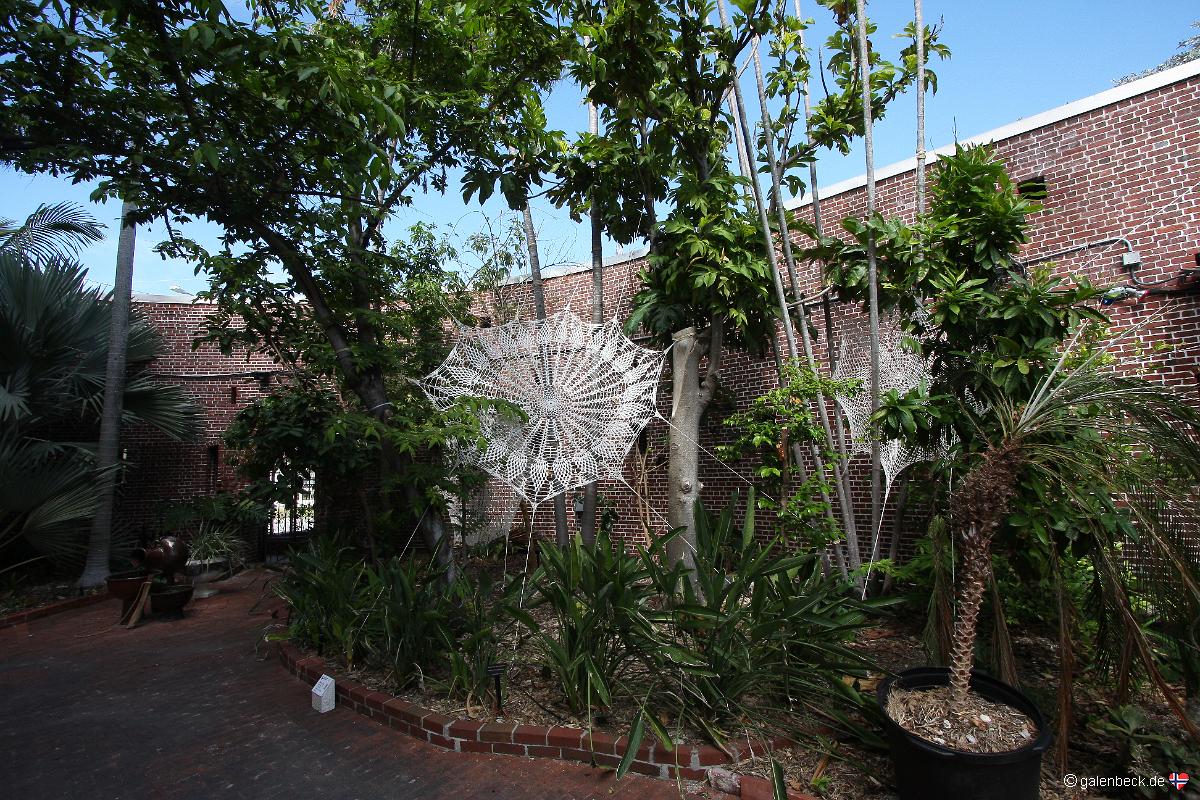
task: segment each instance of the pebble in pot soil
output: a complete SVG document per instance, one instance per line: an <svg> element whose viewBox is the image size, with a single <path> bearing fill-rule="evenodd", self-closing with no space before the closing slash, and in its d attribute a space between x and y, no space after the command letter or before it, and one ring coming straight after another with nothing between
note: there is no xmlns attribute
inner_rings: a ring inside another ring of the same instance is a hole
<svg viewBox="0 0 1200 800"><path fill-rule="evenodd" d="M928 741L957 750L981 753L999 753L1019 749L1035 739L1038 731L1031 720L1020 711L1004 704L992 702L970 693L965 703L956 704L951 701L948 686L927 690L892 689L888 697L886 713L904 729Z"/></svg>

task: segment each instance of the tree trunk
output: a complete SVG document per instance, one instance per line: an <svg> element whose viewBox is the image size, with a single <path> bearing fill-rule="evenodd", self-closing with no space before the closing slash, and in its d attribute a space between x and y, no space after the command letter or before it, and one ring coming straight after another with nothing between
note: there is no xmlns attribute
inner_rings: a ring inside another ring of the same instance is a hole
<svg viewBox="0 0 1200 800"><path fill-rule="evenodd" d="M969 688L970 675L974 662L974 648L979 614L989 574L990 560L990 547L964 547L958 606L955 621L953 643L950 660L950 691L952 702L958 704L965 701ZM971 538L977 533L972 525Z"/></svg>
<svg viewBox="0 0 1200 800"><path fill-rule="evenodd" d="M103 475L100 494L92 522L86 563L78 582L80 587L89 588L102 585L110 571L109 567L111 548L113 511L120 459L120 431L126 368L126 356L129 332L136 226L127 218L138 209L136 203L127 199L122 205L107 357L106 374L97 455L97 467Z"/></svg>
<svg viewBox="0 0 1200 800"><path fill-rule="evenodd" d="M389 398L383 373L378 369L363 373L355 361L354 349L342 322L327 301L321 286L311 271L309 263L301 251L287 239L261 222L251 226L296 282L333 350L338 370L347 386L362 402L367 413L386 424L393 415L393 405ZM453 546L446 536L446 528L439 509L433 507L414 489L406 499L412 512L421 516L420 529L426 545L447 568L447 577L455 575ZM388 484L391 475L402 475L410 463L385 453L381 457L382 480ZM366 233L356 233L358 246L366 239Z"/></svg>
<svg viewBox="0 0 1200 800"><path fill-rule="evenodd" d="M668 543L667 554L672 564L683 563L687 569L694 570L696 545L695 513L703 486L699 474L699 447L701 422L715 391L723 343L723 324L718 319L707 332L699 333L691 326L675 333L672 354L672 406L668 445L668 520L672 529L683 528L684 532ZM700 374L700 361L705 352L705 339L707 343L708 364L703 379Z"/></svg>
<svg viewBox="0 0 1200 800"><path fill-rule="evenodd" d="M385 436L381 442L381 480L385 495L385 508L395 509L397 505L392 499L390 486L396 479L403 487L404 508L417 519L416 525L428 550L436 559L448 582L452 582L457 575L453 546L440 509L432 505L411 480L403 479L413 466L411 457L396 451ZM372 416L387 424L393 413L382 373L372 372L360 376L360 383L356 392Z"/></svg>
<svg viewBox="0 0 1200 800"><path fill-rule="evenodd" d="M674 334L674 346L672 352L672 409L668 443L668 521L673 529L686 529L668 544L667 553L672 564L683 563L690 571L695 569L694 554L696 546L695 509L702 486L699 479L699 451L695 444L699 441L701 420L703 413L699 388L699 365L701 348L696 329L690 326Z"/></svg>
<svg viewBox="0 0 1200 800"><path fill-rule="evenodd" d="M873 216L876 208L876 193L874 169L873 134L869 53L865 0L856 0L857 17L858 53L864 123L864 147L866 166L866 181L867 217ZM872 413L877 413L880 405L880 383L879 374L880 362L878 272L874 235L868 231L867 249L868 267L868 299L870 334L871 366L869 388ZM882 512L882 478L880 444L877 437L872 436L871 441L871 528L873 537L877 536Z"/></svg>
<svg viewBox="0 0 1200 800"><path fill-rule="evenodd" d="M423 538L430 549L443 572L446 583L453 583L458 575L452 544L440 510L430 507L418 524L421 530ZM406 500L414 511L429 503L410 480L403 483Z"/></svg>
<svg viewBox="0 0 1200 800"><path fill-rule="evenodd" d="M523 209L523 220L531 274L531 282L536 316L540 321L546 318L546 312L536 233L530 208L527 202ZM553 505L556 541L560 548L568 547L571 539L568 525L565 494L559 494L553 498Z"/></svg>
<svg viewBox="0 0 1200 800"><path fill-rule="evenodd" d="M590 211L592 278L592 324L602 324L604 320L603 295L602 219L599 210L594 203ZM597 523L597 484L593 482L586 485L583 498L582 519L578 520L582 541L589 546L594 543ZM589 128L592 135L598 135L599 126L597 109L594 103L589 102Z"/></svg>
<svg viewBox="0 0 1200 800"><path fill-rule="evenodd" d="M926 157L925 136L925 57L924 29L922 0L914 0L916 39L916 91L917 115L916 168L915 172L916 184L916 214L918 218L924 212L926 179L925 172Z"/></svg>

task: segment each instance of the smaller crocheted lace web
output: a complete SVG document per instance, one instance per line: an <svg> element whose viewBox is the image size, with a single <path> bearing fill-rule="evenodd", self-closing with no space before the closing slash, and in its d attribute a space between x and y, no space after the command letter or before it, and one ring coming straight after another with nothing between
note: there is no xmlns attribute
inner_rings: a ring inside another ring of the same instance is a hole
<svg viewBox="0 0 1200 800"><path fill-rule="evenodd" d="M834 374L836 380L859 379L862 389L854 396L837 395L836 401L847 421L851 437L848 445L853 453L870 453L870 419L872 415L870 391L871 353L869 335L864 331L843 345L843 352ZM880 359L879 382L881 397L893 389L903 394L931 377L925 358L905 344L905 335L896 319L883 317L880 321ZM934 450L909 445L897 438L880 442L880 459L887 486L891 486L899 474L908 466L940 457L945 451L944 446Z"/></svg>
<svg viewBox="0 0 1200 800"><path fill-rule="evenodd" d="M464 443L457 448L458 457L507 483L521 497L536 504L605 477L620 477L624 459L644 426L655 416L657 388L665 353L638 346L624 335L617 321L595 326L584 322L567 308L540 321L515 322L491 328L461 327L458 341L446 360L420 384L432 402L443 411L461 397L475 397L506 401L520 408L529 417L525 422L491 411L480 417L483 448Z"/></svg>

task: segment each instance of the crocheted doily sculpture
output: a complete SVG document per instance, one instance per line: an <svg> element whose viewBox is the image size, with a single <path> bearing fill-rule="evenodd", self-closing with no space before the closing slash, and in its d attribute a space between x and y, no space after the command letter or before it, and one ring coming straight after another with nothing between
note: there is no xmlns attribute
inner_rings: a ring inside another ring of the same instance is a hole
<svg viewBox="0 0 1200 800"><path fill-rule="evenodd" d="M480 417L483 448L465 443L458 448L459 457L510 485L518 495L535 505L601 478L620 477L625 457L643 428L655 416L657 387L665 353L640 347L623 335L619 323L587 324L567 308L542 320L515 322L491 328L461 327L458 341L446 360L420 384L435 406L443 411L464 396L511 402L528 416L525 421L491 411Z"/></svg>
<svg viewBox="0 0 1200 800"><path fill-rule="evenodd" d="M862 388L854 396L838 395L836 401L847 421L851 437L848 447L854 453L870 453L871 435L870 421L872 414L870 393L871 355L869 335L864 330L861 335L845 342L833 377L837 380L859 380ZM930 378L929 368L923 356L905 344L905 334L895 319L883 318L880 322L880 357L879 384L881 397L891 390L904 394ZM912 446L898 439L880 441L880 459L887 486L891 486L904 469L914 464L935 459L944 453L944 447L935 452L923 447Z"/></svg>

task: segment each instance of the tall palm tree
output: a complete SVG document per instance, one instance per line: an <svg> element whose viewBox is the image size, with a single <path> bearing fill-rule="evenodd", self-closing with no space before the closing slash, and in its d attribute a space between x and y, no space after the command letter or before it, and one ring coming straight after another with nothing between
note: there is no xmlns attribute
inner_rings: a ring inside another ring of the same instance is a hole
<svg viewBox="0 0 1200 800"><path fill-rule="evenodd" d="M84 285L85 269L69 259L66 252L95 237L100 227L83 214L74 228L60 221L51 229L40 223L41 209L25 225L0 224L0 549L22 537L47 557L79 562L85 549L80 527L95 513L99 486L111 473L97 467L94 442L65 440L64 430L76 438L93 429L103 406L112 296ZM178 387L159 385L145 374L134 371L123 388L121 421L125 424L145 423L179 440L190 436L196 428L197 408ZM159 339L148 325L136 319L131 322L125 366L144 365L158 353ZM39 249L24 245L32 239L42 243Z"/></svg>
<svg viewBox="0 0 1200 800"><path fill-rule="evenodd" d="M129 217L138 210L134 202L126 199L122 204L113 292L112 296L103 399L100 420L96 465L100 472L98 501L93 515L86 562L78 582L82 588L101 585L109 572L112 533L112 519L118 475L123 396L126 368L126 354L129 338L136 225Z"/></svg>

